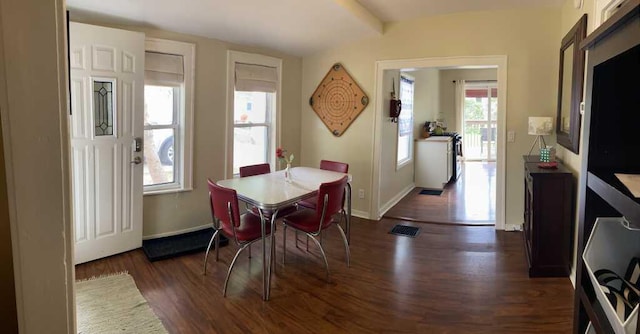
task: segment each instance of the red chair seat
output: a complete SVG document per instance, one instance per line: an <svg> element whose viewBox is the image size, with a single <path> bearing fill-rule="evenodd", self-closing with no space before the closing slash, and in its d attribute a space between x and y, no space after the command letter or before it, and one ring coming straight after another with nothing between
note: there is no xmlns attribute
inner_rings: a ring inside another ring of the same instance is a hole
<svg viewBox="0 0 640 334"><path fill-rule="evenodd" d="M262 237L261 232L261 222L260 218L252 214L244 214L240 216L240 224L235 228L236 236L239 242L245 242L254 240ZM233 238L233 231L231 226L226 224L222 224L222 230L227 237ZM266 224L265 229L267 235L270 234L270 224Z"/></svg>
<svg viewBox="0 0 640 334"><path fill-rule="evenodd" d="M316 209L317 197L318 196L314 197L300 201L298 204L300 206L314 210Z"/></svg>
<svg viewBox="0 0 640 334"><path fill-rule="evenodd" d="M285 217L283 221L287 225L294 228L307 233L314 233L318 232L319 224L319 220L316 211L312 210L304 209L296 212ZM328 219L323 229L327 227L333 223L333 219Z"/></svg>

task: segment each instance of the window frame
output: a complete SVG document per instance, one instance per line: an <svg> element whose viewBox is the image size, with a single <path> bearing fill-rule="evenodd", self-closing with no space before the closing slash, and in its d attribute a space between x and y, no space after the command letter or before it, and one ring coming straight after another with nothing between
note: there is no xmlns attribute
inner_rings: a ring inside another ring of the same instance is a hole
<svg viewBox="0 0 640 334"><path fill-rule="evenodd" d="M407 135L408 139L408 153L407 158L398 159L398 154L400 150L400 120L398 120L396 149L396 170L397 170L412 163L413 161L413 139L414 117L413 106L415 102L415 77L412 76L405 73L400 74L399 84L398 95L401 101L403 100L402 93L402 79L403 77L407 80L411 81L413 87L412 92L413 94L411 104L410 128L413 130ZM405 112L405 103L402 104L403 107L400 116Z"/></svg>
<svg viewBox="0 0 640 334"><path fill-rule="evenodd" d="M235 63L253 64L272 67L276 68L278 80L276 86L276 90L273 94L274 101L272 102L273 108L268 116L270 120L268 128L267 160L271 167L271 170L276 170L276 160L275 153L276 147L280 147L281 129L281 109L282 75L282 59L256 54L229 50L227 53L227 99L226 128L226 144L225 142L226 157L225 170L224 174L226 178L239 177L233 174L234 150L234 131L236 127L234 120L235 94ZM247 126L263 126L263 123L255 123ZM240 127L247 127L246 124Z"/></svg>
<svg viewBox="0 0 640 334"><path fill-rule="evenodd" d="M195 67L195 44L162 39L154 38L145 38L145 51L164 53L183 56L184 76L184 82L180 84L172 84L155 81L146 81L145 85L163 86L180 88L177 99L174 90L174 103L177 103L177 108L174 108L177 129L174 135L174 182L161 184L143 186L143 195L152 195L180 192L193 190L192 172L193 160L193 119L194 97ZM174 128L163 125L158 128ZM146 131L153 126L145 126Z"/></svg>

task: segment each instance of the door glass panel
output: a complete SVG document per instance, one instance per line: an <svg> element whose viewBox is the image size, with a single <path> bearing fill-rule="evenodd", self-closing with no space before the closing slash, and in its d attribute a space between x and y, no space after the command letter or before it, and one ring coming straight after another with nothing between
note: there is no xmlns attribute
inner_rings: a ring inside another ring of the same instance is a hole
<svg viewBox="0 0 640 334"><path fill-rule="evenodd" d="M107 81L94 81L93 94L94 92L94 122L95 136L113 135L113 82Z"/></svg>
<svg viewBox="0 0 640 334"><path fill-rule="evenodd" d="M144 131L144 141L145 145L144 150L143 182L144 186L171 183L175 182L175 173L174 156L176 153L174 150L174 140L175 130L171 128L169 129L150 129Z"/></svg>
<svg viewBox="0 0 640 334"><path fill-rule="evenodd" d="M243 166L262 163L267 163L267 154L268 140L267 135L268 131L266 126L253 126L251 127L238 127L234 128L234 153L233 174L239 174L239 168Z"/></svg>

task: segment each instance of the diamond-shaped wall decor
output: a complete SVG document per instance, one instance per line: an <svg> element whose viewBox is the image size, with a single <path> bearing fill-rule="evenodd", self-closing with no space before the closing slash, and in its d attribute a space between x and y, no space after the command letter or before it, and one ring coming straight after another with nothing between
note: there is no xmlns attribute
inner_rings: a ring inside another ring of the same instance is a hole
<svg viewBox="0 0 640 334"><path fill-rule="evenodd" d="M334 136L341 136L368 104L368 97L359 86L347 72L341 64L335 63L314 92L309 101L312 108L318 116Z"/></svg>

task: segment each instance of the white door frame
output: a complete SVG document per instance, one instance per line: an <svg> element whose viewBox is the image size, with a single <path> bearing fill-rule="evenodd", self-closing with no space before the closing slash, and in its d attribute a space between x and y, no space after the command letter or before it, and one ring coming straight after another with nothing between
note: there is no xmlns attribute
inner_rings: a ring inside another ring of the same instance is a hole
<svg viewBox="0 0 640 334"><path fill-rule="evenodd" d="M382 125L386 118L385 113L389 113L381 97L388 93L383 86L383 75L385 70L398 70L412 68L448 68L467 66L497 66L498 92L498 103L497 158L496 163L497 167L496 176L496 217L495 226L496 230L505 230L505 185L506 175L505 171L506 161L505 133L506 123L507 89L507 55L502 55L488 56L444 57L409 59L389 60L377 61L375 67L375 79L374 83L376 96L374 124L374 150L373 154L372 191L369 216L378 220L382 215L380 202L381 166L381 158L382 139L380 135L382 131Z"/></svg>

